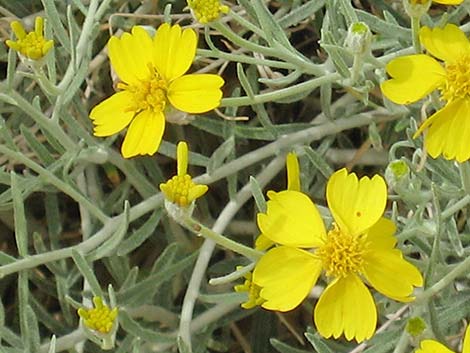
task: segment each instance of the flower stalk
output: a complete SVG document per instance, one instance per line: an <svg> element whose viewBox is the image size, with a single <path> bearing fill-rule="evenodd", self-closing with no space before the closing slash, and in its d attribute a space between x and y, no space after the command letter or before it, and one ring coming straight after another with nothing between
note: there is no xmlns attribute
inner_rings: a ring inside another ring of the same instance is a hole
<svg viewBox="0 0 470 353"><path fill-rule="evenodd" d="M239 254L244 256L249 259L255 261L259 259L263 254L263 252L254 249L246 246L230 239L223 235L218 233L203 225L199 222L193 218L186 216L181 222L186 228L196 234L205 238L213 241L217 244L226 249L231 250Z"/></svg>

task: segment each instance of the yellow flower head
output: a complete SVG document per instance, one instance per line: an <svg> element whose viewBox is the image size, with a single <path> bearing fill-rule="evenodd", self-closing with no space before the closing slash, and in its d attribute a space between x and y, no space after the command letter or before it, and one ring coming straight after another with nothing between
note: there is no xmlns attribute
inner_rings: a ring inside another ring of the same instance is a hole
<svg viewBox="0 0 470 353"><path fill-rule="evenodd" d="M420 33L420 40L427 50L428 54L417 54L397 58L389 62L386 68L392 79L386 81L381 84L382 93L392 101L399 104L407 104L415 102L426 96L436 89L440 91L441 100L445 103L444 107L436 112L423 123L415 134L414 139L427 128L427 134L424 141L424 146L431 157L435 158L442 154L448 160L454 159L460 162L470 159L470 150L468 143L470 136L470 42L462 31L456 26L451 23L442 28L434 28L422 27Z"/></svg>
<svg viewBox="0 0 470 353"><path fill-rule="evenodd" d="M104 304L101 297L93 297L94 308L89 309L81 308L78 309L78 314L83 320L84 325L88 328L92 330L96 331L102 334L108 334L112 329L115 323L118 313L118 308L114 308L111 310L108 306Z"/></svg>
<svg viewBox="0 0 470 353"><path fill-rule="evenodd" d="M218 19L221 13L226 14L229 12L229 7L220 3L220 0L187 0L188 5L192 11L195 18L202 24L206 24L213 21Z"/></svg>
<svg viewBox="0 0 470 353"><path fill-rule="evenodd" d="M179 142L177 146L177 174L165 183L160 184L160 188L167 200L181 207L186 207L192 204L192 202L206 193L208 189L207 185L201 185L193 183L191 176L187 174L188 160L188 147L186 142Z"/></svg>
<svg viewBox="0 0 470 353"><path fill-rule="evenodd" d="M414 353L452 353L454 352L442 344L434 340L423 340L420 344L420 348ZM462 353L470 353L470 325L468 325L466 331L465 336L463 342L463 348Z"/></svg>
<svg viewBox="0 0 470 353"><path fill-rule="evenodd" d="M92 109L90 116L95 126L94 136L110 136L128 127L122 147L122 156L127 158L139 155L153 155L158 149L165 129L165 112L171 107L193 114L206 112L218 106L222 96L221 87L225 81L217 74L186 74L195 57L197 44L196 32L191 29L183 29L178 25L171 26L165 23L160 26L153 38L142 27L134 26L130 33L124 33L120 38L113 36L108 43L108 52L112 66L121 80L118 86L121 90Z"/></svg>
<svg viewBox="0 0 470 353"><path fill-rule="evenodd" d="M38 60L45 56L49 50L53 47L53 40L46 40L43 35L44 19L41 17L36 17L35 22L35 30L31 32L27 33L21 23L17 21L11 22L11 27L16 36L17 40L16 41L8 40L6 42L7 46L15 50L27 58L34 60Z"/></svg>
<svg viewBox="0 0 470 353"><path fill-rule="evenodd" d="M317 302L314 312L314 319L318 332L323 336L337 338L344 334L347 340L362 341L371 337L375 331L377 319L376 307L372 296L364 281L386 296L399 301L411 301L414 287L422 285L423 279L418 269L404 259L401 251L395 248L396 240L393 235L396 227L392 221L382 217L386 206L387 190L383 178L376 174L372 179L365 177L358 179L354 173L349 174L345 168L333 173L328 182L326 194L328 205L334 219L333 227L327 232L317 208L305 194L290 190L268 193L267 211L257 215L258 225L263 235L280 245L269 250L258 262L253 273L253 282L262 288L259 295L266 301L261 306L269 310L288 311L298 306L307 296L323 271L326 275L329 283Z"/></svg>
<svg viewBox="0 0 470 353"><path fill-rule="evenodd" d="M287 181L287 190L297 191L301 192L300 181L300 171L299 164L297 156L294 152L289 152L286 157ZM269 248L274 245L273 241L272 241L267 237L261 234L256 238L255 245L255 250L265 250Z"/></svg>
<svg viewBox="0 0 470 353"><path fill-rule="evenodd" d="M240 285L236 285L234 288L236 292L247 292L248 296L248 300L241 304L242 308L247 309L251 309L262 304L265 300L260 297L260 293L261 287L252 282L252 273L250 272L244 275L245 279L244 283Z"/></svg>

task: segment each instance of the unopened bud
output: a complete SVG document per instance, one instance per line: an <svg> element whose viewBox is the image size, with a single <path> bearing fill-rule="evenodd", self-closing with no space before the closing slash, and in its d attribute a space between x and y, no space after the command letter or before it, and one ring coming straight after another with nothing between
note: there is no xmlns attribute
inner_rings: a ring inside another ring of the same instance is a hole
<svg viewBox="0 0 470 353"><path fill-rule="evenodd" d="M386 169L385 174L385 178L389 186L394 189L398 186L407 185L410 181L410 170L408 166L405 161L401 160L397 160L390 162Z"/></svg>
<svg viewBox="0 0 470 353"><path fill-rule="evenodd" d="M422 334L423 332L426 328L426 324L422 318L420 317L414 317L409 319L406 325L406 330L412 337L416 337Z"/></svg>
<svg viewBox="0 0 470 353"><path fill-rule="evenodd" d="M345 45L351 50L354 55L362 55L366 54L370 51L370 47L372 39L372 34L368 26L363 22L356 22L351 24L348 30L348 33L345 41Z"/></svg>

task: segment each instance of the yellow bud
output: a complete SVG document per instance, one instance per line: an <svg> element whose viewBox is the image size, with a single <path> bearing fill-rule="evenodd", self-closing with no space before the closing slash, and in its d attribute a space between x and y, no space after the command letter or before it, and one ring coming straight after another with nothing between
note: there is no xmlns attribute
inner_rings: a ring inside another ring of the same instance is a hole
<svg viewBox="0 0 470 353"><path fill-rule="evenodd" d="M54 43L53 40L46 40L43 35L44 21L43 17L36 17L35 22L35 30L27 33L21 23L17 21L13 21L10 25L16 37L16 41L10 40L6 41L7 46L23 55L23 56L33 60L38 60L45 56L49 50L53 47Z"/></svg>
<svg viewBox="0 0 470 353"><path fill-rule="evenodd" d="M260 295L261 287L252 282L252 273L250 272L244 275L245 281L243 284L234 286L234 290L237 292L247 292L248 297L247 301L241 304L242 308L246 309L250 309L260 305L265 301Z"/></svg>
<svg viewBox="0 0 470 353"><path fill-rule="evenodd" d="M110 332L114 325L115 320L118 314L118 308L110 309L103 301L101 297L93 297L94 308L89 309L81 308L78 309L78 314L82 319L84 324L88 329L96 331L102 334L106 334Z"/></svg>
<svg viewBox="0 0 470 353"><path fill-rule="evenodd" d="M229 12L228 6L221 4L219 0L187 0L188 5L190 8L197 21L203 24L206 24L213 21L218 19L221 13L225 14Z"/></svg>
<svg viewBox="0 0 470 353"><path fill-rule="evenodd" d="M160 189L167 200L181 207L186 207L192 204L193 201L202 196L207 192L208 188L206 185L195 184L192 180L191 176L187 174L188 160L188 147L186 142L179 142L177 148L177 175L174 176L165 183L160 184Z"/></svg>

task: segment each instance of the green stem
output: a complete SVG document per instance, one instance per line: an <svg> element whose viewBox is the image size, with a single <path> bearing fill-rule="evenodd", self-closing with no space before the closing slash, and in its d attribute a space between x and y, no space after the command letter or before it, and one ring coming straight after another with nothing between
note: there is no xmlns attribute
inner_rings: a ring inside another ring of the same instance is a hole
<svg viewBox="0 0 470 353"><path fill-rule="evenodd" d="M434 218L436 225L436 229L433 242L432 250L425 276L426 280L425 287L426 288L430 282L432 283L434 271L436 266L439 262L440 254L441 236L442 230L442 223L440 206L435 184L432 184L431 187L432 191L434 208L436 213Z"/></svg>
<svg viewBox="0 0 470 353"><path fill-rule="evenodd" d="M420 27L420 17L412 16L414 17L411 17L412 40L414 49L417 54L420 54L422 51L421 45L419 37Z"/></svg>
<svg viewBox="0 0 470 353"><path fill-rule="evenodd" d="M455 278L461 276L470 271L470 257L467 257L464 261L457 265L446 275L432 286L423 292L417 295L416 298L415 303L425 302L438 293L453 282Z"/></svg>
<svg viewBox="0 0 470 353"><path fill-rule="evenodd" d="M271 92L258 94L251 97L244 97L226 98L222 99L220 106L225 107L248 105L256 104L274 101L294 96L307 91L310 91L324 84L331 83L338 81L342 76L338 73L332 73L316 78L288 87Z"/></svg>
<svg viewBox="0 0 470 353"><path fill-rule="evenodd" d="M35 70L35 77L39 83L41 87L46 93L47 94L51 96L56 96L60 94L60 89L51 82L46 76L41 66L40 68L36 69Z"/></svg>
<svg viewBox="0 0 470 353"><path fill-rule="evenodd" d="M252 248L241 244L230 239L208 228L197 221L191 217L187 217L182 220L182 224L186 226L190 230L195 233L213 241L224 248L231 250L248 258L254 261L258 260L263 254L263 253Z"/></svg>
<svg viewBox="0 0 470 353"><path fill-rule="evenodd" d="M407 349L409 345L409 335L406 331L403 331L397 344L396 345L394 350L393 353L404 353Z"/></svg>
<svg viewBox="0 0 470 353"><path fill-rule="evenodd" d="M455 213L459 211L470 203L470 195L466 195L461 199L451 206L447 207L441 214L441 219L444 220L450 217Z"/></svg>
<svg viewBox="0 0 470 353"><path fill-rule="evenodd" d="M295 65L304 72L307 73L318 76L325 74L325 72L321 66L308 61L301 57L299 53L295 53L289 50L280 44L278 44L276 48L271 48L259 45L243 38L239 36L228 27L220 22L214 22L210 25L224 36L235 44L251 51L260 53L267 56L277 57Z"/></svg>
<svg viewBox="0 0 470 353"><path fill-rule="evenodd" d="M470 195L470 164L468 161L459 164L459 168L461 179L462 185L464 190L467 195Z"/></svg>
<svg viewBox="0 0 470 353"><path fill-rule="evenodd" d="M219 50L215 51L206 49L197 49L197 54L201 56L208 57L213 57L223 59L229 61L245 63L250 64L257 65L294 70L296 67L295 65L281 61L257 58L242 54L227 53Z"/></svg>
<svg viewBox="0 0 470 353"><path fill-rule="evenodd" d="M353 65L351 69L351 74L350 85L352 86L356 83L360 76L363 62L363 58L364 58L362 54L355 54L354 57L353 61Z"/></svg>

